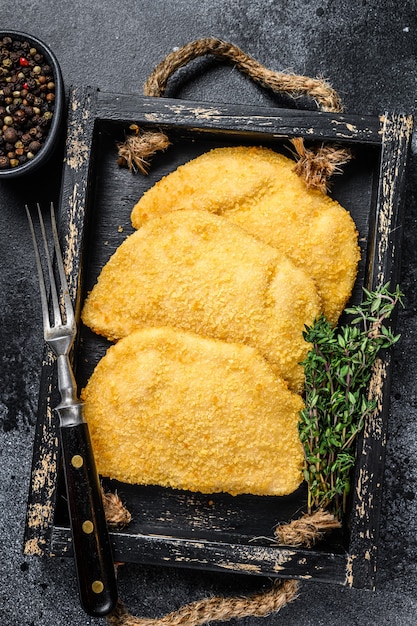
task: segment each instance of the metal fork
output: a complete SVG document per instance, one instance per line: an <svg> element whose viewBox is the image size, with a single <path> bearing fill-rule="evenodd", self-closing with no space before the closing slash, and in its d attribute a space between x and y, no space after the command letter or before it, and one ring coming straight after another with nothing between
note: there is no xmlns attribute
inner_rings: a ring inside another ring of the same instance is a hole
<svg viewBox="0 0 417 626"><path fill-rule="evenodd" d="M40 251L30 210L25 206L32 236L39 279L44 333L44 339L56 355L58 372L58 384L61 400L55 409L59 417L64 469L80 598L84 610L92 616L101 617L111 612L117 603L117 586L111 546L105 519L100 487L87 424L83 418L83 405L77 396L77 388L69 356L76 334L76 324L60 248L53 204L50 205L51 224L60 289L57 285L44 222L39 204L37 210L49 280L52 315L49 314L48 299Z"/></svg>

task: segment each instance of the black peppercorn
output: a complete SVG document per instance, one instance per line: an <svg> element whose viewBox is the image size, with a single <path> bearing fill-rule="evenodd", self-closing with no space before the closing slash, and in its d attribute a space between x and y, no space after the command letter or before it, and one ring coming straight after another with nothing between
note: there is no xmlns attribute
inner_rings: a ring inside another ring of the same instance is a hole
<svg viewBox="0 0 417 626"><path fill-rule="evenodd" d="M3 133L3 136L5 141L14 144L17 140L17 133L15 129L11 127L7 127Z"/></svg>
<svg viewBox="0 0 417 626"><path fill-rule="evenodd" d="M40 142L38 141L33 141L29 144L28 149L28 150L34 154L35 154L40 150L41 146Z"/></svg>
<svg viewBox="0 0 417 626"><path fill-rule="evenodd" d="M33 158L38 153L46 139L54 113L55 99L55 82L51 66L47 62L42 53L27 41L23 41L6 36L0 39L0 168L13 168Z"/></svg>
<svg viewBox="0 0 417 626"><path fill-rule="evenodd" d="M27 82L26 80L27 88L32 91L36 88L36 83L35 79L31 78L28 78Z"/></svg>
<svg viewBox="0 0 417 626"><path fill-rule="evenodd" d="M26 115L24 111L20 109L16 111L13 117L13 119L16 125L21 126L25 123L26 119Z"/></svg>

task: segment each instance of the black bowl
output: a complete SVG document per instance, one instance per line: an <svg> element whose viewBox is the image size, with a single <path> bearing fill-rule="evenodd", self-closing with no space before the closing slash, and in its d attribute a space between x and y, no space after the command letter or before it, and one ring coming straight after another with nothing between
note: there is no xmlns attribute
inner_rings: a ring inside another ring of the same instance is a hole
<svg viewBox="0 0 417 626"><path fill-rule="evenodd" d="M31 174L46 163L51 157L57 145L58 145L64 117L65 102L64 85L61 70L57 59L48 46L34 36L18 31L0 31L0 38L9 37L13 40L22 41L26 41L33 47L37 49L39 53L43 55L45 61L52 69L54 79L55 87L54 91L55 95L53 115L49 129L42 146L32 159L14 167L0 169L0 180L13 178Z"/></svg>

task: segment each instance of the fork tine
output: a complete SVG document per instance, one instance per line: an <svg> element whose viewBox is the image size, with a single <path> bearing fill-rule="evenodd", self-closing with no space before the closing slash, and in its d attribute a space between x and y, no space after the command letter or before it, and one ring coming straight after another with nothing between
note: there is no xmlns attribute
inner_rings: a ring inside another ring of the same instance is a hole
<svg viewBox="0 0 417 626"><path fill-rule="evenodd" d="M42 309L43 324L44 330L50 329L50 324L48 308L48 302L44 278L42 265L40 256L39 251L37 239L35 232L32 218L31 214L27 205L25 207L31 233L34 250L36 264L38 275L40 292Z"/></svg>
<svg viewBox="0 0 417 626"><path fill-rule="evenodd" d="M66 325L74 325L74 314L71 299L69 293L69 289L64 266L63 260L57 229L54 207L53 203L50 204L51 223L56 256L56 260L61 284L61 288L64 301L66 320Z"/></svg>
<svg viewBox="0 0 417 626"><path fill-rule="evenodd" d="M83 403L78 399L77 386L69 356L76 334L76 324L59 243L53 204L51 203L51 222L55 253L55 260L58 271L54 271L43 219L39 204L37 205L38 215L48 269L54 316L54 326L50 323L48 301L45 284L46 273L43 269L40 252L41 243L37 239L31 214L27 205L25 206L32 237L40 287L45 341L56 356L57 385L62 400L54 407L59 417L62 454L75 560L76 564L80 599L85 610L94 617L102 617L113 611L117 602L117 586L112 549L107 529L99 481L88 426L83 413ZM86 519L95 531L85 530Z"/></svg>
<svg viewBox="0 0 417 626"><path fill-rule="evenodd" d="M54 319L53 325L61 325L62 321L57 290L51 256L49 249L45 226L39 204L37 204L37 209L42 236L45 254L49 277L50 289L52 300Z"/></svg>

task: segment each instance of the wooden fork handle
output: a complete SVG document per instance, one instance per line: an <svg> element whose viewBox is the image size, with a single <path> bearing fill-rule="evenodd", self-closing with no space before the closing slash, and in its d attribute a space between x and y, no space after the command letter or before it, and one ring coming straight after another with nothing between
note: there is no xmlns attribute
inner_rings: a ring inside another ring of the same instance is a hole
<svg viewBox="0 0 417 626"><path fill-rule="evenodd" d="M76 565L80 598L84 610L91 616L100 617L107 615L114 609L117 602L117 584L110 540L106 523L100 487L91 445L88 425L84 422L74 425L61 426L61 438L68 502L71 521L74 554Z"/></svg>

